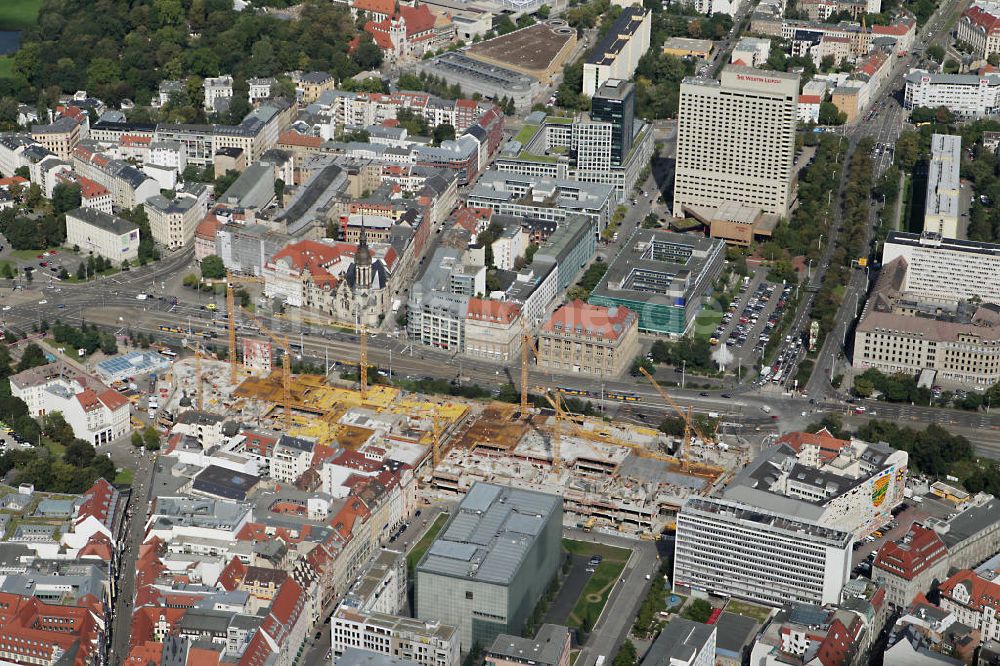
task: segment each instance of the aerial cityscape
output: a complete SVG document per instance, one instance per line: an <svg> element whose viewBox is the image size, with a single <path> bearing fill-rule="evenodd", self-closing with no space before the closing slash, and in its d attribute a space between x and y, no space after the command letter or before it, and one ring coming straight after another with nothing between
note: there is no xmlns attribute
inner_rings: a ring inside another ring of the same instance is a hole
<svg viewBox="0 0 1000 666"><path fill-rule="evenodd" d="M0 0L0 666L1000 666L1000 413L1000 254L1000 2L987 0Z"/></svg>

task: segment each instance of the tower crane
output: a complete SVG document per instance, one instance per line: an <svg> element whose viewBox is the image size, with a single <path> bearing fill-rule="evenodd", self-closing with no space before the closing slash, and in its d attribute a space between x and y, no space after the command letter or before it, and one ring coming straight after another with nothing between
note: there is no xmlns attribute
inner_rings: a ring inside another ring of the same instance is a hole
<svg viewBox="0 0 1000 666"><path fill-rule="evenodd" d="M359 317L359 325L360 329L359 336L360 345L359 362L359 385L361 400L363 401L367 398L368 382L368 340L367 327L361 322Z"/></svg>
<svg viewBox="0 0 1000 666"><path fill-rule="evenodd" d="M274 343L280 346L284 352L282 359L282 400L284 407L284 423L287 431L291 426L291 403L290 386L291 372L290 368L291 352L289 341L287 336L280 336L274 333L259 319L251 313L248 313L258 326L262 332Z"/></svg>
<svg viewBox="0 0 1000 666"><path fill-rule="evenodd" d="M681 459L682 459L682 469L687 469L689 465L688 453L691 435L692 430L704 443L708 444L714 441L705 435L694 423L692 417L690 408L686 411L676 403L673 399L658 383L645 368L639 367L641 373L654 387L666 403L670 405L677 413L684 422L685 426Z"/></svg>
<svg viewBox="0 0 1000 666"><path fill-rule="evenodd" d="M528 411L528 394L529 366L532 354L537 355L529 327L522 312L521 355L521 369L520 384L521 392L520 401L521 419L526 422L529 418Z"/></svg>
<svg viewBox="0 0 1000 666"><path fill-rule="evenodd" d="M238 369L239 365L236 350L235 307L234 284L264 284L264 278L255 276L237 276L227 270L226 280L210 279L202 278L202 283L211 285L220 284L226 284L226 309L228 321L228 350L231 373L230 383L235 385L238 380Z"/></svg>
<svg viewBox="0 0 1000 666"><path fill-rule="evenodd" d="M195 362L197 389L196 402L196 409L202 412L204 405L204 378L202 365L202 361L204 354L200 345L196 347L184 341L183 346L195 353Z"/></svg>
<svg viewBox="0 0 1000 666"><path fill-rule="evenodd" d="M550 439L550 445L553 469L557 469L562 465L561 456L561 435L562 423L566 416L561 404L558 394L554 399L548 390L543 389L539 389L542 395L553 408L555 412L556 420L556 426ZM524 391L522 388L522 396Z"/></svg>

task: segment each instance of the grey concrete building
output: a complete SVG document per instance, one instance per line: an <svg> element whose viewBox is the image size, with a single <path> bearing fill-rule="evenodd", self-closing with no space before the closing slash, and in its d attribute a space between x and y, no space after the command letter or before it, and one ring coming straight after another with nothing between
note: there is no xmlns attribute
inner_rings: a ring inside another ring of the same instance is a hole
<svg viewBox="0 0 1000 666"><path fill-rule="evenodd" d="M256 163L249 166L218 199L219 204L240 208L252 208L256 209L264 207L275 198L275 169L269 164Z"/></svg>
<svg viewBox="0 0 1000 666"><path fill-rule="evenodd" d="M561 559L562 501L558 496L480 482L472 487L416 568L416 614L419 619L439 621L457 626L463 652L468 652L475 646L489 646L500 633L520 633L525 621L558 569Z"/></svg>
<svg viewBox="0 0 1000 666"><path fill-rule="evenodd" d="M510 96L519 112L531 108L532 101L539 91L539 81L534 77L503 67L479 61L459 52L448 52L433 58L421 61L413 67L416 74L425 72L443 79L450 84L459 84L466 95L471 95L478 92L485 98L501 99Z"/></svg>

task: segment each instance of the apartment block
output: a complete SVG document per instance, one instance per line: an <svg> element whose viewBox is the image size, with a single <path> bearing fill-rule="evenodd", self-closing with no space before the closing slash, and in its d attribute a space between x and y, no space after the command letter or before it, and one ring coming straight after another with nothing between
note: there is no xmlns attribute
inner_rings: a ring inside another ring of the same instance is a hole
<svg viewBox="0 0 1000 666"><path fill-rule="evenodd" d="M905 78L904 108L909 109L920 107L937 108L943 106L964 119L971 119L994 116L1000 113L1000 75L988 72L959 74L932 73L926 70L912 69Z"/></svg>
<svg viewBox="0 0 1000 666"><path fill-rule="evenodd" d="M460 655L460 638L455 626L443 624L436 621L424 621L380 613L363 613L342 604L336 611L331 622L331 641L333 654L338 657L351 648L363 650L372 653L407 659L421 666L459 666L461 662Z"/></svg>
<svg viewBox="0 0 1000 666"><path fill-rule="evenodd" d="M464 353L469 356L504 363L514 362L519 357L522 341L522 326L521 309L516 303L478 298L471 298L468 302L464 336L465 340Z"/></svg>
<svg viewBox="0 0 1000 666"><path fill-rule="evenodd" d="M135 224L93 208L80 208L66 212L66 229L67 237L66 244L70 246L79 246L82 252L104 257L117 265L124 261L134 262L138 258L139 230Z"/></svg>
<svg viewBox="0 0 1000 666"><path fill-rule="evenodd" d="M983 641L1000 641L1000 585L997 581L998 572L990 570L981 572L965 569L959 571L941 583L939 589L941 593L941 610L953 613L959 622L980 631Z"/></svg>
<svg viewBox="0 0 1000 666"><path fill-rule="evenodd" d="M962 13L961 17L956 26L956 36L958 40L971 46L979 58L988 58L991 54L1000 52L1000 5L994 2L976 2Z"/></svg>
<svg viewBox="0 0 1000 666"><path fill-rule="evenodd" d="M944 301L970 300L976 297L982 302L1000 304L1000 244L995 244L947 238L932 234L914 234L902 232L890 232L883 247L882 258L883 267L899 257L905 258L906 271L900 283L900 290Z"/></svg>
<svg viewBox="0 0 1000 666"><path fill-rule="evenodd" d="M570 654L570 632L564 625L542 624L533 638L527 638L505 634L498 635L494 642L484 653L486 666L568 666Z"/></svg>
<svg viewBox="0 0 1000 666"><path fill-rule="evenodd" d="M948 572L949 562L948 551L946 545L935 531L915 523L899 542L888 542L881 547L873 563L872 576L885 585L887 602L898 608L908 608L916 595L929 591L934 580L943 580Z"/></svg>
<svg viewBox="0 0 1000 666"><path fill-rule="evenodd" d="M33 125L31 129L32 139L62 160L69 160L81 139L82 126L79 121L68 116L63 116L46 125Z"/></svg>
<svg viewBox="0 0 1000 666"><path fill-rule="evenodd" d="M633 75L640 59L649 49L652 18L652 12L640 6L633 6L625 8L602 39L594 48L584 65L582 94L593 98L608 79L630 80Z"/></svg>
<svg viewBox="0 0 1000 666"><path fill-rule="evenodd" d="M956 238L958 234L959 204L960 195L961 137L956 135L933 134L931 144L931 156L928 168L927 188L925 201L924 232L937 234L944 238Z"/></svg>
<svg viewBox="0 0 1000 666"><path fill-rule="evenodd" d="M193 243L197 226L207 213L207 189L202 185L195 183L188 183L183 190L176 191L173 200L159 194L147 199L143 205L149 220L151 232L155 241L172 250L181 249Z"/></svg>
<svg viewBox="0 0 1000 666"><path fill-rule="evenodd" d="M714 666L717 640L717 631L715 626L689 620L678 617L670 621L653 642L639 666L657 666L665 664L672 666Z"/></svg>

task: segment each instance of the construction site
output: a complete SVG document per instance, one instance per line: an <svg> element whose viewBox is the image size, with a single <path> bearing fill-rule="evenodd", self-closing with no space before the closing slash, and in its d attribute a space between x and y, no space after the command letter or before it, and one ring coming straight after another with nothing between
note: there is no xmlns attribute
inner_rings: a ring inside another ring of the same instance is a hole
<svg viewBox="0 0 1000 666"><path fill-rule="evenodd" d="M270 342L244 339L242 361L237 362L235 332L230 331L230 361L222 362L206 356L198 345L184 345L196 353L194 358L175 362L156 388L161 400L161 424L168 425L179 412L194 408L225 415L239 421L355 451L369 444L384 448L390 457L414 466L425 498L462 495L478 480L562 494L566 524L650 538L673 528L676 514L687 497L708 495L729 481L734 471L748 460L748 452L735 441L727 441L717 432L703 432L686 411L647 373L642 373L684 422L684 435L672 438L654 428L572 414L558 390L535 386L532 393L541 403L529 402L529 366L526 353L522 359L520 405L416 394L368 381L366 332L360 331L358 382L314 374L293 374L289 365L292 356L287 339L272 333L259 321L259 330ZM280 364L272 364L272 343L283 351ZM525 331L526 348L533 346Z"/></svg>

